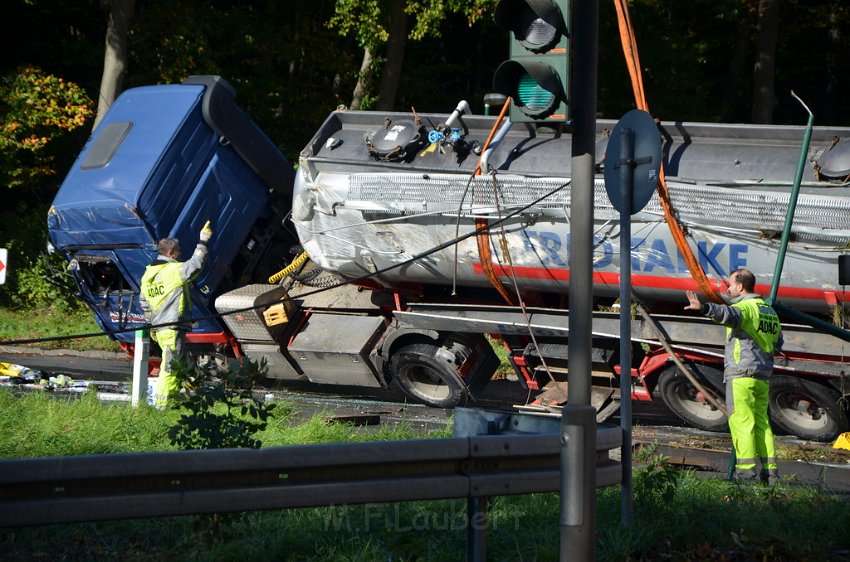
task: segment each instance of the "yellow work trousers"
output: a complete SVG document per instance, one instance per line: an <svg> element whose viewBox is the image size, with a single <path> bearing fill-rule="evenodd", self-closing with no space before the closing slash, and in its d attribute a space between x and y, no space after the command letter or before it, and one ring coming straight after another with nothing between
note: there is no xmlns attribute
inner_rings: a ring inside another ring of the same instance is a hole
<svg viewBox="0 0 850 562"><path fill-rule="evenodd" d="M179 392L180 387L172 370L172 362L174 358L182 356L184 335L182 331L171 329L156 330L154 337L162 352L162 361L160 367L157 384L154 395L154 403L158 406L166 406L169 397Z"/></svg>
<svg viewBox="0 0 850 562"><path fill-rule="evenodd" d="M761 463L761 477L764 481L770 476L776 476L777 472L774 439L768 418L769 386L768 381L749 377L739 377L727 381L726 390L726 401L729 418L728 423L736 455L736 477L744 479L756 479L759 475L756 470L756 460Z"/></svg>

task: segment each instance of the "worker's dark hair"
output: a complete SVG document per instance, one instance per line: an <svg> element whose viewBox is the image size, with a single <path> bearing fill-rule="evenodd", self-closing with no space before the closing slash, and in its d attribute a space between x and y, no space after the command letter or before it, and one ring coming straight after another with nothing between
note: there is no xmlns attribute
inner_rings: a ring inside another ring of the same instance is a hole
<svg viewBox="0 0 850 562"><path fill-rule="evenodd" d="M754 292L756 280L754 274L747 269L742 268L732 272L732 276L740 283L745 291L749 293Z"/></svg>
<svg viewBox="0 0 850 562"><path fill-rule="evenodd" d="M173 252L180 253L180 245L179 241L175 238L164 238L158 241L157 248L157 252L159 255L168 256Z"/></svg>

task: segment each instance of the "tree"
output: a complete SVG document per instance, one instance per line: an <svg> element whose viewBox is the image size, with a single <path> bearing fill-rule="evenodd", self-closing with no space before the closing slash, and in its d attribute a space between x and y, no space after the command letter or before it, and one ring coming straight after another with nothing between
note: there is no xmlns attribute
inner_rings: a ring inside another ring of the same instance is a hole
<svg viewBox="0 0 850 562"><path fill-rule="evenodd" d="M381 22L382 11L378 0L361 1L357 0L337 0L334 15L328 22L329 27L338 29L340 35L354 34L357 44L362 48L364 52L350 106L351 109L364 109L370 106L374 102L370 98L374 76L380 63L375 54L388 39L390 35Z"/></svg>
<svg viewBox="0 0 850 562"><path fill-rule="evenodd" d="M363 109L373 106L384 111L393 109L401 73L407 38L418 41L426 37L437 37L442 23L448 14L464 14L470 27L485 15L492 14L498 0L407 0L403 2L396 0L336 0L335 13L328 23L329 27L337 29L340 35L354 35L364 53L350 108ZM374 93L373 82L378 73L381 77L377 102L372 97ZM414 16L414 23L408 32L408 16ZM386 46L386 59L377 55Z"/></svg>
<svg viewBox="0 0 850 562"><path fill-rule="evenodd" d="M775 101L774 85L775 81L775 67L779 22L779 0L759 0L757 32L753 79L752 123L772 124Z"/></svg>
<svg viewBox="0 0 850 562"><path fill-rule="evenodd" d="M389 35L387 45L387 58L381 74L381 78L376 109L386 111L392 110L396 98L406 44L407 34L407 16L402 2L396 1L391 3L388 18Z"/></svg>
<svg viewBox="0 0 850 562"><path fill-rule="evenodd" d="M92 101L79 86L34 67L23 67L6 83L0 84L0 185L12 188L35 191L56 186L55 177L66 169L74 155L68 150L76 152L80 147L78 131L92 115Z"/></svg>
<svg viewBox="0 0 850 562"><path fill-rule="evenodd" d="M10 254L10 262L15 263L15 272L0 289L0 303L6 305L40 307L67 304L72 293L60 291L42 278L47 272L47 263L39 258L45 248L46 228L45 215L49 201L58 185L60 176L70 165L83 142L82 133L92 114L92 102L79 86L34 67L23 67L0 86L0 189L3 193L4 206L0 213L0 238Z"/></svg>
<svg viewBox="0 0 850 562"><path fill-rule="evenodd" d="M128 50L127 46L129 25L135 6L135 0L101 0L109 9L109 15L106 34L103 69L98 99L97 112L93 127L96 127L116 98L120 94L128 64Z"/></svg>

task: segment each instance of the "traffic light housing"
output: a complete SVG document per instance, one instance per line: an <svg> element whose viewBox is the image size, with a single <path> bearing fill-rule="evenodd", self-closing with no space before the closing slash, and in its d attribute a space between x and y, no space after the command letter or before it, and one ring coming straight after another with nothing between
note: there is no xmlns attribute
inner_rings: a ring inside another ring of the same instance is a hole
<svg viewBox="0 0 850 562"><path fill-rule="evenodd" d="M494 90L512 98L510 117L513 122L564 122L568 121L569 87L569 44L570 0L501 0L496 7L495 23L511 32L510 47L510 60L503 62L497 69L494 76Z"/></svg>

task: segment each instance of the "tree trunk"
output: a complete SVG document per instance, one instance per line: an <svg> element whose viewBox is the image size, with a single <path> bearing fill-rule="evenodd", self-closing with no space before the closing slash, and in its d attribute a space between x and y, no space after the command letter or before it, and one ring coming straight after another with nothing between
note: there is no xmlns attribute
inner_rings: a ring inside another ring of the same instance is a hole
<svg viewBox="0 0 850 562"><path fill-rule="evenodd" d="M402 68L407 38L407 15L404 9L406 3L401 1L393 1L388 16L389 37L387 47L387 59L382 69L376 109L386 111L392 111L394 107Z"/></svg>
<svg viewBox="0 0 850 562"><path fill-rule="evenodd" d="M749 49L753 28L753 22L748 17L738 23L735 45L728 68L728 78L725 82L722 100L722 112L723 120L733 122L739 122L746 119L745 108L745 98L741 91L746 91L747 80L747 63L749 59Z"/></svg>
<svg viewBox="0 0 850 562"><path fill-rule="evenodd" d="M271 48L267 48L262 50L260 57L260 68L262 72L271 75L274 71L274 58L277 53ZM277 0L266 0L264 8L264 14L268 21L277 21L278 17L278 9ZM299 12L293 10L293 17L297 19ZM299 39L296 35L292 40L297 44ZM296 24L295 28L297 33L298 27Z"/></svg>
<svg viewBox="0 0 850 562"><path fill-rule="evenodd" d="M99 92L97 113L93 127L96 127L121 91L127 66L127 38L130 21L134 10L135 0L109 0L108 5L110 10L106 35L103 73Z"/></svg>
<svg viewBox="0 0 850 562"><path fill-rule="evenodd" d="M373 73L372 66L373 55L370 49L365 48L357 83L354 90L350 109L356 110L360 109L365 96L369 91Z"/></svg>
<svg viewBox="0 0 850 562"><path fill-rule="evenodd" d="M829 21L828 43L829 47L824 58L826 68L823 91L826 103L824 105L825 109L818 117L820 121L829 123L841 121L842 116L839 111L841 94L840 89L840 77L844 72L846 62L842 52L842 46L846 41L843 34L843 27L840 23L839 14L840 7L833 5L830 10Z"/></svg>
<svg viewBox="0 0 850 562"><path fill-rule="evenodd" d="M774 85L775 77L775 59L778 35L779 7L779 0L759 0L757 32L754 70L753 75L753 96L752 123L771 124L775 101Z"/></svg>

